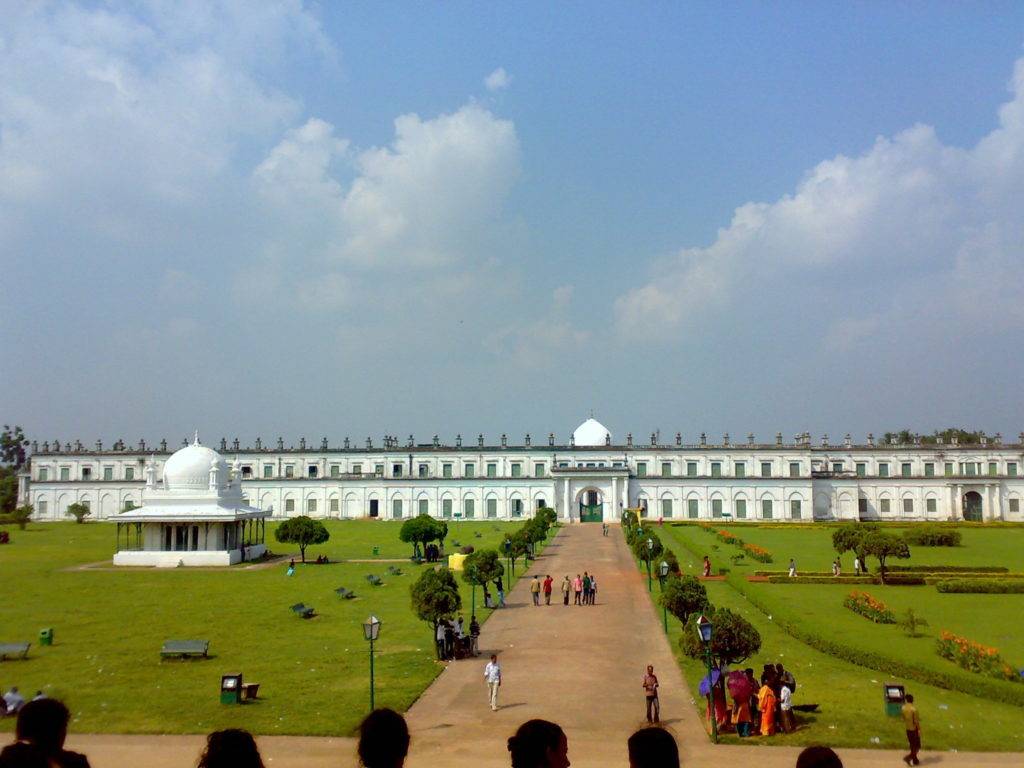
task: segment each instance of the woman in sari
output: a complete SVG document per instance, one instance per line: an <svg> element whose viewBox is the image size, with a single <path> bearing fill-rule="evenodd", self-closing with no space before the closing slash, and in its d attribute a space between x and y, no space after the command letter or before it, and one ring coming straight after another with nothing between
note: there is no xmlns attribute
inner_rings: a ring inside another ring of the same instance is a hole
<svg viewBox="0 0 1024 768"><path fill-rule="evenodd" d="M775 734L775 712L777 700L770 681L762 677L762 684L758 694L758 708L761 713L761 724L760 733L764 736Z"/></svg>

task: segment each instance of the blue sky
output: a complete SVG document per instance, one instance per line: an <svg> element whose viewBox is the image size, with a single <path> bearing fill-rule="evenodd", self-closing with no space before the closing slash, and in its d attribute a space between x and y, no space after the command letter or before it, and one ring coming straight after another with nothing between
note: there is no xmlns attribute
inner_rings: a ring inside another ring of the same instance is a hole
<svg viewBox="0 0 1024 768"><path fill-rule="evenodd" d="M1024 277L1024 6L1018 3L542 4L291 3L15 4L0 34L0 255L4 272L0 416L42 439L173 437L199 427L206 434L311 436L567 433L592 409L616 433L844 433L963 424L1014 435L1023 428L1019 405Z"/></svg>

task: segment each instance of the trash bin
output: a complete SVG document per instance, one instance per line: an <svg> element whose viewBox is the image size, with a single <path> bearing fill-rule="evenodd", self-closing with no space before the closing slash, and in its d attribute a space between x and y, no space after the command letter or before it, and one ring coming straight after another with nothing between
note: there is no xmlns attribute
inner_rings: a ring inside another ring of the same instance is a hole
<svg viewBox="0 0 1024 768"><path fill-rule="evenodd" d="M377 556L380 554L380 550L379 546L373 546L372 551L373 556Z"/></svg>
<svg viewBox="0 0 1024 768"><path fill-rule="evenodd" d="M883 685L883 691L886 715L892 717L900 717L902 705L905 703L905 686L894 683L887 683Z"/></svg>
<svg viewBox="0 0 1024 768"><path fill-rule="evenodd" d="M240 673L239 674L223 675L221 684L220 701L223 704L237 704L241 703L243 684L243 677Z"/></svg>
<svg viewBox="0 0 1024 768"><path fill-rule="evenodd" d="M54 632L53 628L44 628L39 631L39 644L42 646L52 646L53 642Z"/></svg>

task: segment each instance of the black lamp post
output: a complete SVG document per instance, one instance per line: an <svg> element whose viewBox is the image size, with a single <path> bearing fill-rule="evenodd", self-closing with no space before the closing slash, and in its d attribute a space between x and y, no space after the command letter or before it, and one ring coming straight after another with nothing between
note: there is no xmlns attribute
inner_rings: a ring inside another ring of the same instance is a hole
<svg viewBox="0 0 1024 768"><path fill-rule="evenodd" d="M713 634L713 626L711 621L702 614L697 620L696 628L705 650L705 656L708 673L709 690L708 697L708 710L711 722L713 742L718 744L717 718L714 705L713 690L711 645Z"/></svg>
<svg viewBox="0 0 1024 768"><path fill-rule="evenodd" d="M660 563L659 570L659 580L661 593L663 597L665 583L671 566L664 560ZM667 609L662 596L663 618L663 624L665 633L668 634L667 623Z"/></svg>
<svg viewBox="0 0 1024 768"><path fill-rule="evenodd" d="M649 593L653 591L652 586L652 578L651 563L653 555L653 549L654 545L653 538L648 538L647 543L647 555L646 562L648 573L648 581Z"/></svg>
<svg viewBox="0 0 1024 768"><path fill-rule="evenodd" d="M369 642L370 676L370 708L372 712L375 708L375 691L374 668L374 642L378 639L380 631L381 621L372 615L363 623L364 637Z"/></svg>
<svg viewBox="0 0 1024 768"><path fill-rule="evenodd" d="M504 541L504 548L505 550L507 563L511 578L514 577L514 568L512 564L511 557L511 549L512 543L510 539L506 538Z"/></svg>

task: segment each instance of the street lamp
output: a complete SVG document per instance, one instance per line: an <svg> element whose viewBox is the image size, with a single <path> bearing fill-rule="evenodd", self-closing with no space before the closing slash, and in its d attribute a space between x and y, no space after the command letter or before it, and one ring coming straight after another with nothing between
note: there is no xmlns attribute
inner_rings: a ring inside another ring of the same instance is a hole
<svg viewBox="0 0 1024 768"><path fill-rule="evenodd" d="M667 561L663 560L660 564L659 569L659 578L660 588L663 597L664 590L665 582L669 573L670 567ZM663 617L663 624L665 633L668 634L667 623L667 607L664 602L664 598L662 597Z"/></svg>
<svg viewBox="0 0 1024 768"><path fill-rule="evenodd" d="M646 562L648 573L648 581L649 593L652 592L652 580L651 563L653 556L654 543L653 538L648 538L647 543L647 548L648 552Z"/></svg>
<svg viewBox="0 0 1024 768"><path fill-rule="evenodd" d="M510 573L510 577L514 577L514 566L512 565L511 554L512 541L507 537L504 541L504 547L506 555L506 558Z"/></svg>
<svg viewBox="0 0 1024 768"><path fill-rule="evenodd" d="M712 730L713 743L718 743L717 718L713 699L711 643L713 635L713 624L703 613L696 621L696 628L699 636L704 646L709 685L708 692L708 709Z"/></svg>
<svg viewBox="0 0 1024 768"><path fill-rule="evenodd" d="M370 678L370 708L372 712L375 708L375 692L374 669L374 643L379 637L381 622L378 618L372 615L363 623L364 637L369 642Z"/></svg>

